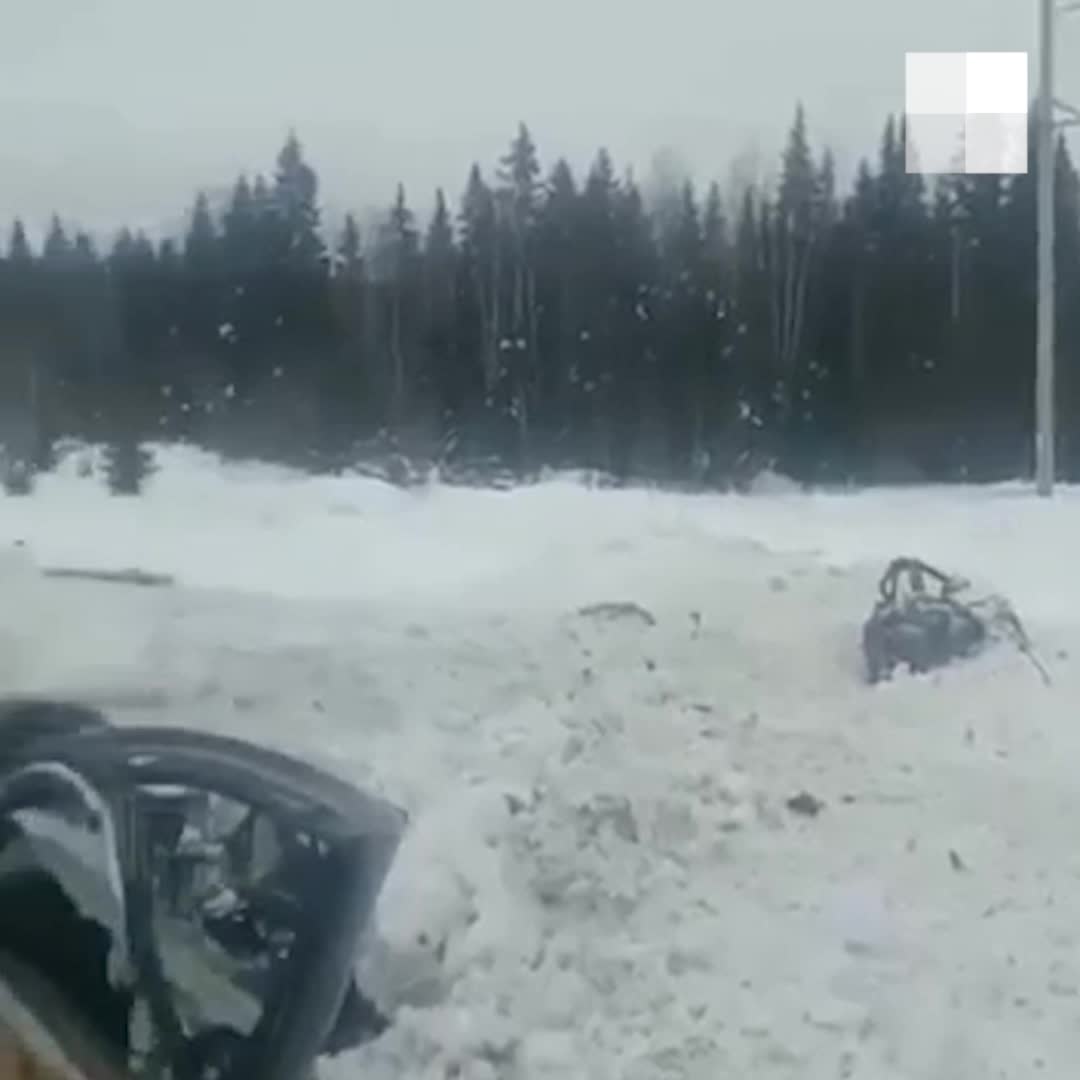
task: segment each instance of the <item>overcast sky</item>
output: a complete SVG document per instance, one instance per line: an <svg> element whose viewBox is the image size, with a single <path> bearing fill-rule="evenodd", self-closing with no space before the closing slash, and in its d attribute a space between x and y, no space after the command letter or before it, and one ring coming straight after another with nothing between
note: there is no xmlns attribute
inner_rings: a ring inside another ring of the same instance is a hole
<svg viewBox="0 0 1080 1080"><path fill-rule="evenodd" d="M807 106L813 136L834 146L843 168L874 146L885 114L903 109L904 50L1023 50L1035 47L1035 0L517 0L4 0L0 57L0 214L20 214L36 225L54 209L92 229L174 220L199 186L222 187L243 170L268 169L289 126L296 126L333 209L365 209L388 202L400 178L418 207L428 207L432 187L443 184L456 200L471 160L492 163L522 118L533 130L546 166L562 153L583 166L600 144L644 177L655 149L670 146L702 177L727 180L732 159L756 148L771 165L800 96ZM1080 96L1080 15L1062 24L1059 66L1062 92Z"/></svg>

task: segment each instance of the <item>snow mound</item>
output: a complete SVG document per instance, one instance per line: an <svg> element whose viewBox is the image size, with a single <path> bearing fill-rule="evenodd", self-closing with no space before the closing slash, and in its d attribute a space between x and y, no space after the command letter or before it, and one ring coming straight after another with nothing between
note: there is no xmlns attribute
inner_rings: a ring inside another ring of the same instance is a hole
<svg viewBox="0 0 1080 1080"><path fill-rule="evenodd" d="M1066 488L1049 504L1011 488L685 498L662 492L590 490L561 478L509 493L432 487L406 492L356 476L311 481L271 467L223 466L194 451L164 451L144 499L111 501L100 486L64 473L44 479L33 498L5 500L0 542L26 545L0 565L0 676L8 687L111 694L119 720L202 725L299 752L404 805L413 819L357 966L394 1021L379 1041L324 1066L324 1076L376 1080L712 1080L723 1076L797 1080L984 1080L988 1075L1072 1077L1080 1049L1074 1004L1080 995L1080 910L1069 830L1078 816L1080 601L1065 572L1080 539L1079 492ZM1024 658L1004 648L944 671L868 689L862 682L858 636L886 561L909 553L993 587L1013 601L1054 679L1046 688ZM59 563L173 573L182 584L171 591L40 579L34 567Z"/></svg>
<svg viewBox="0 0 1080 1080"><path fill-rule="evenodd" d="M665 1012L680 1013L679 977L701 971L700 939L657 934L657 908L692 907L694 873L729 858L730 834L755 816L744 777L716 778L701 769L673 786L661 765L616 771L612 754L571 741L563 764L525 793L486 785L453 806L438 802L415 822L380 900L374 940L359 968L365 984L395 1017L394 1029L377 1044L355 1055L360 1075L381 1077L421 1063L431 1076L503 1076L509 1067L528 1077L632 1075L618 1067L624 1040L603 1038L603 1013L629 1032L642 1032L657 1019L656 980L668 984Z"/></svg>
<svg viewBox="0 0 1080 1080"><path fill-rule="evenodd" d="M802 489L798 482L789 477L770 469L764 469L754 475L747 487L748 494L759 496L780 496L797 494L801 493Z"/></svg>

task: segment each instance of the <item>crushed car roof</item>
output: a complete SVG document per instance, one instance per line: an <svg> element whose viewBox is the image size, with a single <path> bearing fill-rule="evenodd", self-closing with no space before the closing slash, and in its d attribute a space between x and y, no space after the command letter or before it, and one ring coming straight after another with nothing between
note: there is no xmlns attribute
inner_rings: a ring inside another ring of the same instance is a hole
<svg viewBox="0 0 1080 1080"><path fill-rule="evenodd" d="M188 729L141 726L86 728L62 734L50 733L26 739L4 755L7 770L47 759L67 764L104 788L122 784L179 784L241 795L252 805L287 815L300 828L308 828L326 837L339 839L384 837L392 841L399 838L406 820L403 812L383 799L369 795L325 771L281 753L235 738Z"/></svg>

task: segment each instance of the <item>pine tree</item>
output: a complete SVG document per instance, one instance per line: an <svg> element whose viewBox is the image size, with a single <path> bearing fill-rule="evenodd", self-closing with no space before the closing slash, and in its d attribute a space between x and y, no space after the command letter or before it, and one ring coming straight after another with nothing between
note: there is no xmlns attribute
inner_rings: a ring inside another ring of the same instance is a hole
<svg viewBox="0 0 1080 1080"><path fill-rule="evenodd" d="M726 262L728 255L728 246L727 225L719 185L714 181L709 185L703 211L702 220L703 257L713 266L720 270Z"/></svg>
<svg viewBox="0 0 1080 1080"><path fill-rule="evenodd" d="M568 455L575 463L578 447L572 445L570 405L573 374L578 371L583 302L580 286L582 273L579 257L580 246L581 203L573 173L565 159L559 159L553 168L548 179L539 218L537 239L538 279L538 305L543 313L539 329L540 349L539 423L546 433L550 456L562 463Z"/></svg>
<svg viewBox="0 0 1080 1080"><path fill-rule="evenodd" d="M22 270L29 266L33 259L33 254L29 244L24 225L21 219L16 219L12 227L8 247L8 262L17 270Z"/></svg>
<svg viewBox="0 0 1080 1080"><path fill-rule="evenodd" d="M355 270L360 264L362 247L359 227L354 215L350 213L346 215L337 251L339 269L347 274Z"/></svg>
<svg viewBox="0 0 1080 1080"><path fill-rule="evenodd" d="M521 123L509 151L502 159L497 204L502 209L501 224L507 235L508 316L505 335L500 344L501 365L508 379L507 409L514 422L516 433L515 453L519 469L525 468L531 453L530 424L539 387L538 346L539 317L537 299L535 255L535 239L542 187L536 147L526 126Z"/></svg>
<svg viewBox="0 0 1080 1080"><path fill-rule="evenodd" d="M221 302L221 347L227 380L232 389L228 404L233 412L249 401L257 386L265 380L266 357L275 337L275 310L278 293L269 285L266 258L272 242L264 234L267 224L265 209L258 204L251 183L243 174L237 180L222 218L220 242Z"/></svg>
<svg viewBox="0 0 1080 1080"><path fill-rule="evenodd" d="M424 280L423 299L424 347L429 376L435 391L444 426L459 424L464 392L462 374L458 369L460 355L457 346L458 329L456 321L458 258L453 226L444 191L440 188L436 191L434 212L428 226L424 244Z"/></svg>
<svg viewBox="0 0 1080 1080"><path fill-rule="evenodd" d="M0 358L0 427L4 457L4 487L11 494L28 494L33 489L35 464L42 456L43 410L42 390L48 381L47 360L48 332L46 321L49 313L45 301L40 263L32 251L23 222L17 218L12 225L3 277L0 281L0 331L4 345Z"/></svg>
<svg viewBox="0 0 1080 1080"><path fill-rule="evenodd" d="M687 179L680 190L678 213L665 219L667 234L661 233L660 239L663 256L662 299L660 314L663 337L664 394L667 467L673 474L682 475L706 453L707 410L712 394L709 378L712 324L708 317L707 286L705 280L705 240L700 211L693 183Z"/></svg>
<svg viewBox="0 0 1080 1080"><path fill-rule="evenodd" d="M43 248L42 255L43 259L54 264L63 263L70 255L72 251L72 246L67 236L62 223L58 215L53 215Z"/></svg>
<svg viewBox="0 0 1080 1080"><path fill-rule="evenodd" d="M318 204L318 176L304 159L301 144L294 131L288 137L278 157L272 198L282 232L281 239L283 246L282 256L288 264L309 270L317 269L324 255L324 246L320 232L320 216Z"/></svg>
<svg viewBox="0 0 1080 1080"><path fill-rule="evenodd" d="M651 474L650 463L655 464L663 455L663 419L659 407L662 396L660 387L661 367L657 362L658 257L653 226L646 211L642 195L632 175L628 174L615 192L615 221L617 244L615 259L613 352L618 361L612 366L609 396L611 430L607 466L619 482Z"/></svg>
<svg viewBox="0 0 1080 1080"><path fill-rule="evenodd" d="M705 445L698 447L694 470L701 482L711 479L721 467L720 462L730 457L733 437L739 418L737 406L739 383L734 360L736 329L734 294L735 276L732 243L719 185L714 181L709 185L702 213L701 281L704 290L703 303L705 366L707 374L709 427Z"/></svg>
<svg viewBox="0 0 1080 1080"><path fill-rule="evenodd" d="M769 249L772 296L773 343L775 362L774 398L779 429L782 433L794 420L795 396L802 380L807 310L814 266L814 249L819 237L815 214L817 178L807 136L805 114L800 103L783 157L780 183Z"/></svg>
<svg viewBox="0 0 1080 1080"><path fill-rule="evenodd" d="M480 385L480 402L491 405L500 374L498 347L501 335L500 302L499 290L501 275L494 194L484 180L478 165L474 164L470 172L461 210L461 235L462 269L467 285L467 293L475 322L475 344L482 374Z"/></svg>
<svg viewBox="0 0 1080 1080"><path fill-rule="evenodd" d="M210 212L208 196L200 191L195 201L185 242L185 258L190 268L198 273L214 263L218 250L218 241L217 232Z"/></svg>
<svg viewBox="0 0 1080 1080"><path fill-rule="evenodd" d="M376 319L372 318L372 288L359 225L354 215L348 214L334 247L333 271L329 284L332 306L331 353L335 358L320 379L319 392L324 398L322 423L335 452L346 452L356 440L358 431L384 422L383 405L379 398L381 388L379 374L381 358L372 346L373 332L378 329Z"/></svg>
<svg viewBox="0 0 1080 1080"><path fill-rule="evenodd" d="M376 276L383 296L389 365L388 419L392 429L399 429L406 419L411 376L415 375L415 325L412 317L417 305L420 242L413 214L407 202L404 186L399 183L394 202L380 231L375 261Z"/></svg>
<svg viewBox="0 0 1080 1080"><path fill-rule="evenodd" d="M569 372L574 421L583 444L584 464L611 472L611 435L607 399L614 376L614 343L617 327L618 257L617 208L619 188L611 158L606 149L600 149L587 176L581 198L579 255L582 271L581 292L582 306L577 363Z"/></svg>
<svg viewBox="0 0 1080 1080"><path fill-rule="evenodd" d="M510 194L511 223L517 239L524 244L527 240L529 230L535 226L543 186L540 180L540 168L536 147L526 125L521 124L509 150L500 161L499 178L502 187Z"/></svg>

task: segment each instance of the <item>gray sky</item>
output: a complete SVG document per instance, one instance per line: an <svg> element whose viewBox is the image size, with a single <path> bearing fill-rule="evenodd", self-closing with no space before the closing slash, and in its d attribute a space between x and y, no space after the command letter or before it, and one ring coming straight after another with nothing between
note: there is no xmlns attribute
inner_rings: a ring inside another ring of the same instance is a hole
<svg viewBox="0 0 1080 1080"><path fill-rule="evenodd" d="M199 186L227 186L240 170L268 169L289 126L297 127L333 211L387 204L400 178L417 208L426 208L437 183L456 199L472 159L488 166L503 150L520 118L530 124L546 167L561 153L583 166L600 143L644 177L654 150L671 146L699 176L727 181L733 158L757 151L771 168L799 96L806 102L813 136L834 146L843 169L875 145L885 113L903 108L904 50L1019 50L1034 48L1036 0L631 0L169 0L5 0L0 46L0 215L22 214L35 226L55 208L71 220L98 230L126 222L155 226L175 220ZM1080 16L1061 26L1061 91L1080 99Z"/></svg>

